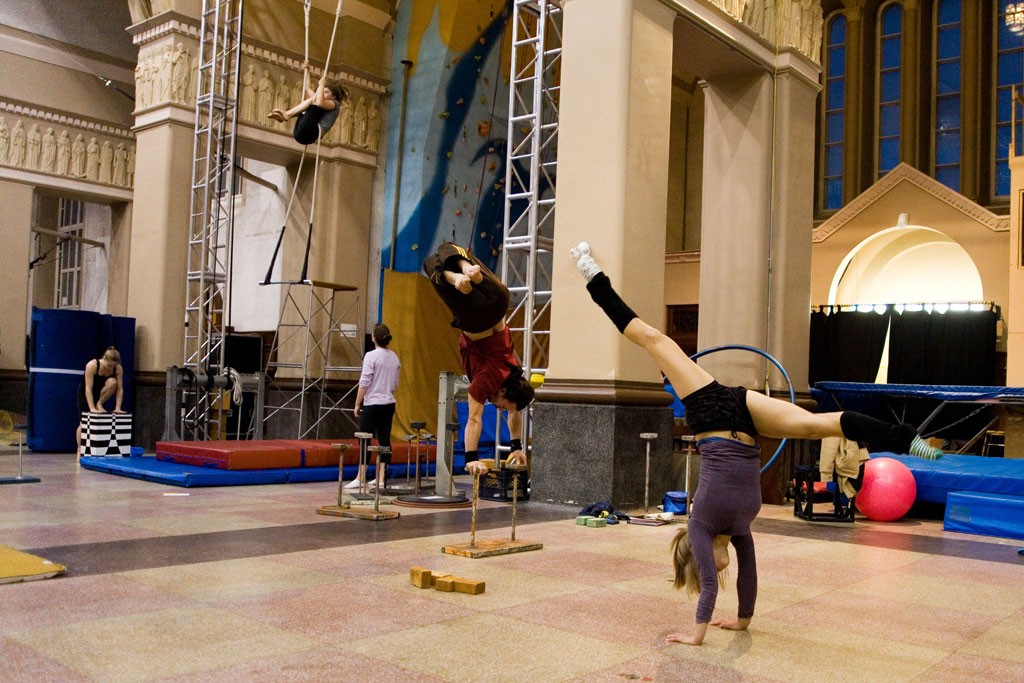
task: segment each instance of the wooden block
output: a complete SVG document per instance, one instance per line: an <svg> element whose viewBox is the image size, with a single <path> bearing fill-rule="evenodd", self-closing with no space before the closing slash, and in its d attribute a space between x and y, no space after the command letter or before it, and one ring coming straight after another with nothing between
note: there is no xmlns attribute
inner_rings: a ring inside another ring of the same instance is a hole
<svg viewBox="0 0 1024 683"><path fill-rule="evenodd" d="M454 579L454 587L456 592L474 595L485 593L485 581L481 580L475 580L458 577Z"/></svg>
<svg viewBox="0 0 1024 683"><path fill-rule="evenodd" d="M432 584L432 574L430 570L420 567L411 567L410 572L410 583L415 586L422 589L430 588Z"/></svg>
<svg viewBox="0 0 1024 683"><path fill-rule="evenodd" d="M443 577L438 578L435 583L434 589L445 592L455 592L455 577L448 575Z"/></svg>
<svg viewBox="0 0 1024 683"><path fill-rule="evenodd" d="M577 525L586 526L588 519L593 519L592 517L586 516L578 516L575 518L575 522Z"/></svg>
<svg viewBox="0 0 1024 683"><path fill-rule="evenodd" d="M451 578L451 574L442 574L432 573L430 579L430 587L436 587L436 584L439 579Z"/></svg>
<svg viewBox="0 0 1024 683"><path fill-rule="evenodd" d="M603 518L589 518L586 522L586 526L598 528L607 526L607 519Z"/></svg>

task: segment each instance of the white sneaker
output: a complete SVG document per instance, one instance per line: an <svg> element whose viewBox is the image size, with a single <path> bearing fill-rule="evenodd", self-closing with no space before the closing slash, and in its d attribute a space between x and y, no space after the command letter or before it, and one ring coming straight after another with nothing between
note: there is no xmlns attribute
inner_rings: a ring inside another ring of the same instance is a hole
<svg viewBox="0 0 1024 683"><path fill-rule="evenodd" d="M590 248L588 243L584 241L579 243L576 247L570 249L570 254L575 261L579 272L583 275L588 283L599 273L603 271L590 254Z"/></svg>
<svg viewBox="0 0 1024 683"><path fill-rule="evenodd" d="M354 479L343 486L343 490L356 490L361 487L361 483L359 479Z"/></svg>

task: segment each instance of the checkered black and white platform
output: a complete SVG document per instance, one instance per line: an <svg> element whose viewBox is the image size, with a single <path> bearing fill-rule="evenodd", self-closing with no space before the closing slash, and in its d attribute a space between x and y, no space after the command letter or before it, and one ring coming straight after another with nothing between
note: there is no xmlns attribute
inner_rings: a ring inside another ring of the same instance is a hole
<svg viewBox="0 0 1024 683"><path fill-rule="evenodd" d="M129 457L131 453L132 423L132 415L127 413L95 413L83 412L82 417L82 437L83 443L82 456L116 456Z"/></svg>

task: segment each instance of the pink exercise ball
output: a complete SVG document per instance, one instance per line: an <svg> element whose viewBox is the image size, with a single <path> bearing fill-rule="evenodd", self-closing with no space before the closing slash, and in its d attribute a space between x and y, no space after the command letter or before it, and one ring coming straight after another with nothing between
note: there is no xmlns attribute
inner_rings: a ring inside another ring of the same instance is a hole
<svg viewBox="0 0 1024 683"><path fill-rule="evenodd" d="M862 488L855 498L857 509L871 520L886 522L900 519L909 511L916 498L916 482L910 469L900 461L890 458L873 458L866 463Z"/></svg>

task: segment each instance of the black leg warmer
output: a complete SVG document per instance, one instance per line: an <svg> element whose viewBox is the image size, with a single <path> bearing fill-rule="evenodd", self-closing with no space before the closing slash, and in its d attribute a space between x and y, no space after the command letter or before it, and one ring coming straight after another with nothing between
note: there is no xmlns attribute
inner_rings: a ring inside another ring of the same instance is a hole
<svg viewBox="0 0 1024 683"><path fill-rule="evenodd" d="M603 272L596 275L586 286L594 302L598 304L615 325L621 334L629 323L639 316L622 300L612 286L608 277Z"/></svg>
<svg viewBox="0 0 1024 683"><path fill-rule="evenodd" d="M852 411L845 411L841 414L840 421L842 430L845 437L852 440L866 443L869 451L884 451L902 454L909 453L910 444L916 435L916 430L912 425L904 423L900 424L888 423L866 415Z"/></svg>

